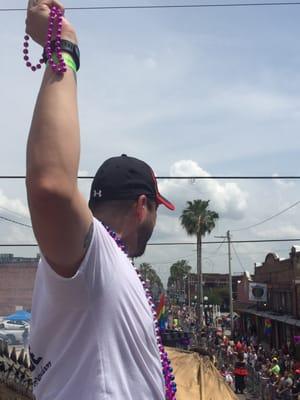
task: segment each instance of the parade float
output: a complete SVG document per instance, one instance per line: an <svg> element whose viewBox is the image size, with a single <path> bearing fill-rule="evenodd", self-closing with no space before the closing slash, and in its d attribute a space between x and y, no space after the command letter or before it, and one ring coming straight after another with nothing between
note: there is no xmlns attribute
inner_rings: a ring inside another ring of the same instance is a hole
<svg viewBox="0 0 300 400"><path fill-rule="evenodd" d="M202 356L195 352L191 352L173 348L168 348L167 351L171 360L176 379L177 387L176 400L236 400L236 397L208 357ZM1 373L0 388L0 400L33 400L31 373L27 356L23 348L18 356L14 347L10 353L6 342L0 341L0 369Z"/></svg>

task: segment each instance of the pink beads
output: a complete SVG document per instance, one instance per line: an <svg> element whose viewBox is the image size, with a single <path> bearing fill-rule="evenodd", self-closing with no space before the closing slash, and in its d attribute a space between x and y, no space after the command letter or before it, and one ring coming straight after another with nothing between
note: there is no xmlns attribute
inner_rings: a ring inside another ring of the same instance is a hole
<svg viewBox="0 0 300 400"><path fill-rule="evenodd" d="M46 55L50 65L53 71L59 74L66 72L66 65L62 56L61 43L62 21L63 12L57 7L53 6L50 12L48 28L47 40L45 50L46 48ZM51 42L53 35L53 31L55 23L55 19L57 23L57 28L56 37L54 43L54 48L53 50ZM55 53L57 57L56 61L53 60L53 54Z"/></svg>
<svg viewBox="0 0 300 400"><path fill-rule="evenodd" d="M165 400L176 400L175 394L177 390L174 375L172 374L173 370L170 365L170 361L162 343L157 315L150 290L146 286L146 285L136 267L135 269L144 289L146 297L150 306L153 318L156 340L160 356L165 383Z"/></svg>
<svg viewBox="0 0 300 400"><path fill-rule="evenodd" d="M27 35L24 36L23 50L23 54L24 54L23 58L25 62L26 67L30 68L33 72L41 68L41 65L44 61L42 59L34 66L29 60L29 55L28 57L29 52L28 47L29 49L29 36Z"/></svg>
<svg viewBox="0 0 300 400"><path fill-rule="evenodd" d="M67 70L66 65L64 61L62 56L61 45L62 21L63 13L61 9L55 6L52 6L50 11L47 36L46 49L46 54L49 64L54 72L58 74L64 74ZM24 36L23 50L25 65L29 68L34 72L37 70L41 69L41 65L45 62L42 57L36 65L32 65L29 59L29 35ZM53 33L55 22L57 26L56 33L56 38L53 37ZM52 38L55 39L55 44L53 49L51 44ZM53 56L54 52L56 54L57 60L53 61Z"/></svg>

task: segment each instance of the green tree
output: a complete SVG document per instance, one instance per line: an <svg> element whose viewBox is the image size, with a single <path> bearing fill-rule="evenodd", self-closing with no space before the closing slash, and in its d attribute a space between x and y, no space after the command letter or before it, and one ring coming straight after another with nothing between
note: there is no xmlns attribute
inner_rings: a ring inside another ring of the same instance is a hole
<svg viewBox="0 0 300 400"><path fill-rule="evenodd" d="M170 268L170 275L168 279L168 288L175 284L176 286L176 290L182 287L183 285L183 279L189 274L191 270L191 266L189 264L187 260L181 259L183 260L179 260L173 264Z"/></svg>
<svg viewBox="0 0 300 400"><path fill-rule="evenodd" d="M219 217L217 212L209 210L209 200L205 201L201 200L195 200L193 201L188 201L187 206L183 211L180 217L181 224L186 231L188 235L196 236L197 242L197 278L198 282L197 287L197 299L198 315L201 329L203 325L203 287L202 264L202 239L206 234L210 234L215 227L216 222Z"/></svg>
<svg viewBox="0 0 300 400"><path fill-rule="evenodd" d="M217 305L224 306L224 303L228 308L229 302L229 297L228 288L226 287L217 287L213 288L209 288L209 289L204 288L204 296L208 296L208 303L211 304Z"/></svg>
<svg viewBox="0 0 300 400"><path fill-rule="evenodd" d="M178 295L180 291L184 291L185 286L184 285L184 279L187 277L191 270L191 266L189 264L187 260L181 259L183 260L179 260L173 264L170 268L170 275L168 279L167 287L168 289L168 293L170 297L173 301L177 302L178 298Z"/></svg>
<svg viewBox="0 0 300 400"><path fill-rule="evenodd" d="M145 281L149 281L149 285L153 294L153 296L156 300L158 298L160 293L164 290L162 282L160 278L157 273L149 263L141 263L139 267L139 270L142 276Z"/></svg>

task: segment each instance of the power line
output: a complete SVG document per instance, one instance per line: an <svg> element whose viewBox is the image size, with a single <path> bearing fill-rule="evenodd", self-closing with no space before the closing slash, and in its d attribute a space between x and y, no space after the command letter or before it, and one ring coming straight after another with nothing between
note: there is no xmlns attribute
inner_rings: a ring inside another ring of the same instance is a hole
<svg viewBox="0 0 300 400"><path fill-rule="evenodd" d="M24 223L19 222L9 218L2 216L0 216L0 219L5 220L7 222L8 222L20 225L26 227L31 228L32 230L32 226Z"/></svg>
<svg viewBox="0 0 300 400"><path fill-rule="evenodd" d="M275 214L265 219L260 222L243 228L231 230L233 232L237 232L247 230L254 227L258 226L265 223L282 214L294 207L300 203L300 201L297 201L297 202Z"/></svg>
<svg viewBox="0 0 300 400"><path fill-rule="evenodd" d="M219 251L224 243L225 243L226 238L224 238L224 239L218 247L212 254L211 252L211 256L216 256Z"/></svg>
<svg viewBox="0 0 300 400"><path fill-rule="evenodd" d="M227 176L222 175L218 176L156 176L156 179L177 180L207 180L211 179L228 180L285 180L299 180L300 176L266 176L268 175L262 176ZM0 179L24 179L27 178L23 175L0 175ZM88 180L94 179L94 176L78 176L77 179L90 179Z"/></svg>
<svg viewBox="0 0 300 400"><path fill-rule="evenodd" d="M244 268L239 256L236 250L234 245L232 243L232 247L237 258L240 265L244 272L245 272L245 268Z"/></svg>
<svg viewBox="0 0 300 400"><path fill-rule="evenodd" d="M20 217L25 218L29 220L29 218L20 213L4 207L0 206L0 210L1 209L7 212Z"/></svg>
<svg viewBox="0 0 300 400"><path fill-rule="evenodd" d="M223 241L214 252L210 253L209 252L210 257L204 257L204 259L206 258L213 262L210 258L218 253L218 252L224 243L226 239L223 240ZM153 265L161 265L174 263L179 260L178 259L171 261L166 261L151 263ZM187 254L189 255L181 256L180 259L187 259L191 257L195 257L196 255L196 253L194 252L192 253ZM188 259L187 261L189 261Z"/></svg>
<svg viewBox="0 0 300 400"><path fill-rule="evenodd" d="M289 239L263 239L243 240L231 240L231 243L260 243L279 242L287 242L292 241L290 242L300 241L300 238L293 238ZM167 245L165 246L185 245L195 245L198 243L194 242L158 242L154 243L148 243L148 246L160 246ZM202 244L208 244L206 245L215 244L222 244L225 242L221 241L212 241L206 242L208 241L203 241Z"/></svg>
<svg viewBox="0 0 300 400"><path fill-rule="evenodd" d="M85 10L89 11L92 10L121 10L144 9L176 9L215 8L234 8L239 7L243 8L256 7L292 6L296 6L300 5L300 2L264 2L260 3L254 2L252 3L223 3L189 4L180 4L158 5L139 5L109 6L90 6L66 7L65 10L70 10L74 11ZM0 12L11 12L26 11L26 8L1 8Z"/></svg>
<svg viewBox="0 0 300 400"><path fill-rule="evenodd" d="M258 255L264 254L265 256L266 252L264 251L248 251L246 252L239 252L240 257L241 256ZM277 253L281 252L285 252L289 251L289 250L285 248L283 249L272 249L272 252ZM217 254L216 257L223 257L229 254L226 252L221 252ZM205 254L207 254L210 256L211 254L215 254L213 252L211 253L209 252Z"/></svg>
<svg viewBox="0 0 300 400"><path fill-rule="evenodd" d="M240 229L236 230L231 230L234 231L239 231L246 230L251 228L262 224L280 215L299 204L300 202L300 201L297 201L297 202L293 204L285 209L262 221L256 224ZM260 240L238 241L231 241L231 243L247 243L257 242L288 241L296 241L300 240L300 239L281 239L279 240ZM2 216L0 216L0 219L4 220L4 221L12 223L32 229L32 226L28 224L22 223L18 221ZM176 242L174 243L151 243L147 244L150 246L157 245L185 245L183 244L190 245L195 244L197 243L188 242L178 243L180 242ZM210 255L217 255L218 252L224 243L225 239L222 242L218 241L207 242L203 242L203 244L219 244L218 249ZM11 212L10 210L6 209L6 210ZM6 208L0 207L1 208L5 209Z"/></svg>
<svg viewBox="0 0 300 400"><path fill-rule="evenodd" d="M232 240L231 243L260 243L281 242L300 242L300 238L287 238L285 239L268 239L246 240ZM148 243L148 246L170 246L187 245L191 245L196 246L197 242L156 242L152 243ZM0 247L35 247L39 245L37 243L27 244L26 243L22 244L12 244L6 243L8 244L1 243ZM207 242L205 241L201 243L204 244L208 244L206 245L215 244L223 244L223 242L219 241L211 241Z"/></svg>

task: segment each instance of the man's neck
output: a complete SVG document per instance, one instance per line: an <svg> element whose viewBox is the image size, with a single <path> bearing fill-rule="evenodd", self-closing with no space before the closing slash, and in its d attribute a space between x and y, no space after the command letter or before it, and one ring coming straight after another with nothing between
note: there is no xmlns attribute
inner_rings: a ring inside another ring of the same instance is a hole
<svg viewBox="0 0 300 400"><path fill-rule="evenodd" d="M127 217L122 216L114 215L110 213L99 213L93 216L107 226L118 235L118 237L122 239L128 249L130 248L131 240L130 241L131 235L130 231L129 229L131 225Z"/></svg>
<svg viewBox="0 0 300 400"><path fill-rule="evenodd" d="M107 226L116 233L120 237L124 236L124 227L125 223L124 222L124 218L117 218L115 215L114 217L110 215L95 215L95 217L105 225Z"/></svg>

